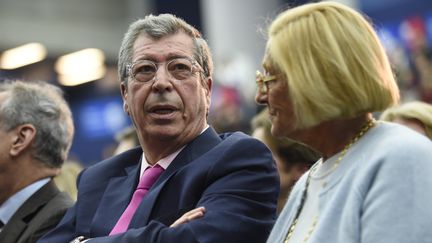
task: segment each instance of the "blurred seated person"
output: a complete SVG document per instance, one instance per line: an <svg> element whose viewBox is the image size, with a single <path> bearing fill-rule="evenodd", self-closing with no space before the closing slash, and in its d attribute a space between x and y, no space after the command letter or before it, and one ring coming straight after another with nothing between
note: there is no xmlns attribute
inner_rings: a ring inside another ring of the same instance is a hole
<svg viewBox="0 0 432 243"><path fill-rule="evenodd" d="M35 242L45 233L56 226L67 210L73 203L72 199L65 193L60 192L51 178L59 174L60 169L68 154L72 141L74 130L71 112L62 96L62 92L55 86L42 82L31 83L19 81L5 81L0 84L0 173L0 243L30 243Z"/></svg>
<svg viewBox="0 0 432 243"><path fill-rule="evenodd" d="M383 112L380 117L380 120L388 121L398 123L406 126L426 136L432 140L432 106L431 104L419 101L412 101L403 104L399 106L395 106L388 109Z"/></svg>
<svg viewBox="0 0 432 243"><path fill-rule="evenodd" d="M55 178L54 176L54 181L59 189L61 190L59 191L66 192L75 202L77 198L76 178L77 179L78 174L82 171L83 167L82 166L79 162L72 160L67 160L63 165L59 174Z"/></svg>
<svg viewBox="0 0 432 243"><path fill-rule="evenodd" d="M117 147L114 151L113 155L117 155L132 148L136 147L140 145L139 142L137 134L135 128L132 126L128 127L127 127L118 133L115 138L118 143Z"/></svg>
<svg viewBox="0 0 432 243"><path fill-rule="evenodd" d="M251 123L252 129L252 136L258 139L268 146L271 151L276 162L280 179L280 192L278 200L278 213L281 211L285 203L292 188L296 182L320 157L319 153L307 146L287 138L276 138L271 133L271 123L268 114L268 109L265 108L253 118Z"/></svg>

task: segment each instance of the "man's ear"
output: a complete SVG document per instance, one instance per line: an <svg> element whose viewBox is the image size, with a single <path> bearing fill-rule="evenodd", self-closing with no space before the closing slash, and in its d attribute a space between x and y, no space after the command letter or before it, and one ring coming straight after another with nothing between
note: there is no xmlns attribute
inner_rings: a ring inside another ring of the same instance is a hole
<svg viewBox="0 0 432 243"><path fill-rule="evenodd" d="M36 134L36 128L31 124L24 124L19 126L14 129L15 133L15 135L13 138L13 143L10 150L10 155L13 156L17 156L31 146L32 143L35 138Z"/></svg>
<svg viewBox="0 0 432 243"><path fill-rule="evenodd" d="M123 109L127 115L130 115L129 108L128 104L127 103L128 92L127 91L127 84L125 82L121 82L120 86L122 99L123 99Z"/></svg>
<svg viewBox="0 0 432 243"><path fill-rule="evenodd" d="M206 81L205 83L204 81L204 86L206 94L206 96L208 107L210 107L211 99L212 80L211 76L210 78L209 76Z"/></svg>

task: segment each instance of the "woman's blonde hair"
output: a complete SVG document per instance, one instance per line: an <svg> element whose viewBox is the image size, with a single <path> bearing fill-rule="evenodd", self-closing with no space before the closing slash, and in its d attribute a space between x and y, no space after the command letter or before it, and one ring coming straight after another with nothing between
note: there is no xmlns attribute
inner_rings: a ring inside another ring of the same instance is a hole
<svg viewBox="0 0 432 243"><path fill-rule="evenodd" d="M316 125L324 121L341 118L351 118L367 112L381 111L397 103L399 99L399 91L386 54L373 28L361 14L346 6L335 2L326 1L317 3L306 4L283 12L274 20L269 29L268 51L271 63L286 77L289 89L289 96L292 102L298 128L304 128Z"/></svg>
<svg viewBox="0 0 432 243"><path fill-rule="evenodd" d="M59 189L61 191L66 192L75 202L77 199L77 195L78 193L76 185L76 181L79 174L83 169L82 165L78 162L70 160L65 162L62 167L60 174L55 177L54 176L54 181Z"/></svg>
<svg viewBox="0 0 432 243"><path fill-rule="evenodd" d="M380 115L380 120L389 121L393 121L397 118L410 119L414 119L420 122L424 127L427 137L432 140L432 105L430 104L418 101L413 101L400 105L402 106L393 107L386 110Z"/></svg>

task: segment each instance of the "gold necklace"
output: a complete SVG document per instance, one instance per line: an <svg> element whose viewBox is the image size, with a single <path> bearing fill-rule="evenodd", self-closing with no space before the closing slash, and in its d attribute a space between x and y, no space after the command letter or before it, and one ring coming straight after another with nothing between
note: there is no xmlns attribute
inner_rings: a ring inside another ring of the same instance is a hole
<svg viewBox="0 0 432 243"><path fill-rule="evenodd" d="M290 226L284 241L284 243L288 243L288 241L292 236L295 229L301 212L305 203L307 194L307 190L311 179L311 174L315 171L317 167L317 162L310 170L307 177L306 182L305 188L303 191L301 200L300 205L297 210L294 220ZM371 118L364 124L360 130L356 135L344 148L337 159L333 167L333 170L336 169L351 146L355 143L368 131L376 124L375 118ZM314 230L318 221L318 217L315 216L311 225L304 239L303 238L303 243L305 243L308 241Z"/></svg>

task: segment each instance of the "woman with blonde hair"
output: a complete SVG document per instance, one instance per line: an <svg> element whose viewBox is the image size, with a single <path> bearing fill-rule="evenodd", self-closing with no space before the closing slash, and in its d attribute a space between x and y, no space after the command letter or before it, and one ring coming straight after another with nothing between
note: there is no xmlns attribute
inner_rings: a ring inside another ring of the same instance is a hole
<svg viewBox="0 0 432 243"><path fill-rule="evenodd" d="M426 136L432 140L432 105L424 102L418 101L412 101L403 104L399 106L393 107L386 110L381 114L380 119L381 120L393 122L401 124L411 128L420 133Z"/></svg>
<svg viewBox="0 0 432 243"><path fill-rule="evenodd" d="M66 192L75 202L77 199L77 190L76 183L79 173L83 170L83 166L79 162L72 160L67 160L63 165L59 174L55 177L54 176L54 181L60 190L61 191Z"/></svg>
<svg viewBox="0 0 432 243"><path fill-rule="evenodd" d="M302 142L320 153L322 157L295 185L284 208L275 225L267 242L272 243L286 242L333 243L359 242L368 243L430 242L432 238L432 213L430 209L432 195L422 190L432 188L432 155L432 143L425 137L407 128L391 123L375 121L372 114L397 104L399 93L387 56L372 26L362 14L344 5L329 1L306 4L283 12L272 22L269 31L266 52L263 61L264 73L257 72L258 90L256 96L257 102L268 106L272 126L271 131L274 136L286 137Z"/></svg>

